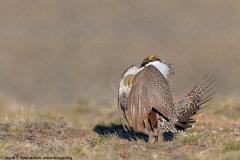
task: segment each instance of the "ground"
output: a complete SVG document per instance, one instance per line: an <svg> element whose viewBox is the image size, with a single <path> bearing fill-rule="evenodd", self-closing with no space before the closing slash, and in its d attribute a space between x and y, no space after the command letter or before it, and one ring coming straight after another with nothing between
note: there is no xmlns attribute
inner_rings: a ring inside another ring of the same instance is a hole
<svg viewBox="0 0 240 160"><path fill-rule="evenodd" d="M200 114L196 116L198 120L194 128L188 130L184 133L177 133L173 140L167 140L160 143L156 142L152 144L147 143L148 136L143 133L136 133L134 132L126 133L120 123L116 105L108 106L99 106L91 107L84 105L69 106L61 108L55 108L47 107L40 110L33 107L28 108L23 106L1 104L0 123L0 154L2 159L10 158L14 156L20 158L36 158L41 157L65 159L144 159L175 159L179 160L198 159L202 160L207 159L231 159L236 160L240 159L240 104L239 100L220 100L215 100Z"/></svg>

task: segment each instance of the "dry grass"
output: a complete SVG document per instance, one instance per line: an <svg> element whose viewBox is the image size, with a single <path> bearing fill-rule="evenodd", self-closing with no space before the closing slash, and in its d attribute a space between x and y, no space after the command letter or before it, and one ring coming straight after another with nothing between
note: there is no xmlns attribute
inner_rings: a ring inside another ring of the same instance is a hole
<svg viewBox="0 0 240 160"><path fill-rule="evenodd" d="M147 135L142 133L133 133L135 132L126 133L121 126L118 117L116 106L101 106L93 108L85 106L76 106L58 109L46 109L38 110L31 108L27 108L15 106L1 106L0 141L0 155L7 156L23 156L27 157L32 156L39 157L50 156L54 156L77 159L169 159L236 159L240 159L240 124L239 101L223 101L215 102L202 114L197 116L198 121L195 128L189 130L185 133L176 134L174 139L170 141L164 141L161 143L147 144Z"/></svg>

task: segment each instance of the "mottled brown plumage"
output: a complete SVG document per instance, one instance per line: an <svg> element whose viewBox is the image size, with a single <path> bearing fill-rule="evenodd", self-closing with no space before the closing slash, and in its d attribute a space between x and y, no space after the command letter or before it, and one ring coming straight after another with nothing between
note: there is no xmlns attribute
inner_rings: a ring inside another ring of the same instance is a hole
<svg viewBox="0 0 240 160"><path fill-rule="evenodd" d="M175 107L178 113L178 122L176 125L177 130L179 131L183 131L187 129L192 127L192 123L195 123L196 121L197 120L190 118L193 116L199 113L199 111L207 106L206 104L204 107L204 104L211 100L214 93L215 93L214 88L216 86L214 82L215 82L214 76L207 78L210 76L206 75L191 91L191 92L186 95L182 100L177 103L176 102L176 107Z"/></svg>
<svg viewBox="0 0 240 160"><path fill-rule="evenodd" d="M135 75L131 90L128 99L128 113L132 126L135 131L144 131L144 126L151 126L148 121L149 115L153 108L158 111L164 116L165 116L167 121L165 125L161 127L162 132L171 131L175 131L175 124L177 120L177 117L173 102L172 96L171 94L170 87L167 81L156 67L149 65ZM152 131L150 130L155 131L150 128L146 128L148 132Z"/></svg>
<svg viewBox="0 0 240 160"><path fill-rule="evenodd" d="M195 86L193 90L179 102L175 105L174 105L169 84L169 77L174 73L171 67L171 65L163 61L156 56L152 55L144 59L140 67L130 66L122 75L120 79L118 99L119 103L119 116L126 131L132 129L135 131L141 131L149 134L149 141L154 142L153 134L158 134L160 138L161 133L170 131L173 132L184 131L188 128L192 127L192 123L197 121L191 118L193 115L197 114L199 110L203 108L202 104L210 100L213 93L209 93L213 90L208 88L214 83L213 77L207 80L207 76Z"/></svg>

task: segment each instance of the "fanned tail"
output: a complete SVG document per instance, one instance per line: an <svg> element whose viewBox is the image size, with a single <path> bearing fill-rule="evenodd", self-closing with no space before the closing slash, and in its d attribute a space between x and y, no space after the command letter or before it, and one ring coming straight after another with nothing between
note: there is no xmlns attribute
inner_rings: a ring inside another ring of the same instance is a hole
<svg viewBox="0 0 240 160"><path fill-rule="evenodd" d="M216 79L214 75L210 77L208 74L192 89L192 91L185 96L180 102L176 103L176 110L178 114L178 121L175 125L178 131L183 131L187 129L192 127L192 123L195 123L196 121L197 120L190 118L193 116L199 113L200 110L208 106L207 103L208 102L212 99L214 94L216 91L214 90L216 86L215 81Z"/></svg>

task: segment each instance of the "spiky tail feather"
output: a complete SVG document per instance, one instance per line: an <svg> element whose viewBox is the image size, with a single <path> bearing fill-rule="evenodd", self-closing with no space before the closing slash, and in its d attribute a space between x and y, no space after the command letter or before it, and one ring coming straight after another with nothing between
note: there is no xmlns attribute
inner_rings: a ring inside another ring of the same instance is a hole
<svg viewBox="0 0 240 160"><path fill-rule="evenodd" d="M175 126L176 126L177 130L182 131L187 130L185 129L190 128L192 127L192 123L195 123L196 121L197 120L190 118L193 116L199 113L199 111L207 106L209 106L205 104L210 101L213 97L214 92L215 93L214 89L216 85L215 83L216 77L215 79L214 75L209 78L208 73L192 90L192 91L185 96L180 102L176 103L176 109L178 116L178 121Z"/></svg>

